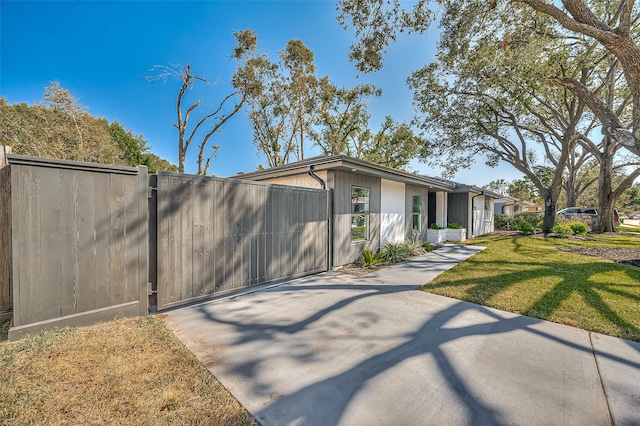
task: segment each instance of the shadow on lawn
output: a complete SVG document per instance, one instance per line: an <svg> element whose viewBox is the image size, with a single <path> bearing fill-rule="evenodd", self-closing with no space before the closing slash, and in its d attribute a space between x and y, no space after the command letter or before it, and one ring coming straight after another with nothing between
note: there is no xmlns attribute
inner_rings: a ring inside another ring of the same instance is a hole
<svg viewBox="0 0 640 426"><path fill-rule="evenodd" d="M370 381L406 360L416 357L431 356L446 385L457 400L469 424L507 424L508 420L500 410L484 399L470 386L447 355L445 344L470 336L493 335L521 330L589 354L594 350L590 347L564 340L533 327L541 321L525 316L503 317L484 307L463 302L458 302L433 314L412 332L403 336L403 342L349 366L344 370L302 387L291 393L270 398L264 407L253 413L259 421L265 424L338 424L353 399L369 385ZM222 313L212 305L197 306L198 311L210 321L232 327L231 336L237 336L227 346L239 346L260 342L263 348L277 347L277 355L293 358L302 363L313 363L317 355L311 347L319 342L309 340L309 335L301 335L316 323L355 302L391 293L406 292L416 287L364 284L331 284L305 285L296 289L287 285L267 291L280 297L303 299L326 292L345 290L354 291L353 295L344 297L298 321L266 320L265 314L254 317L249 312L222 309ZM227 371L238 377L243 377L251 383L251 394L266 398L274 393L273 383L259 381L261 376L273 366L271 354L257 351L241 359L230 357L225 360ZM455 327L449 321L470 310L487 316L491 320L481 323ZM639 369L639 364L608 353L597 353L602 357ZM375 326L378 317L370 312L358 312ZM365 336L356 334L355 340ZM323 328L315 325L314 330ZM371 306L371 300L364 307ZM278 374L288 374L284 370Z"/></svg>
<svg viewBox="0 0 640 426"><path fill-rule="evenodd" d="M522 243L521 238L512 238L513 250L520 255L528 256L532 261L501 261L491 260L486 263L495 266L495 275L481 278L475 277L467 279L453 279L445 282L425 285L421 288L426 291L432 291L438 294L449 295L442 289L470 286L459 299L473 303L500 308L489 301L492 297L509 288L524 282L539 280L558 279L558 283L527 307L511 311L536 318L551 320L554 313L561 307L562 303L575 294L579 295L586 305L594 309L601 316L619 331L619 337L640 342L640 328L623 317L603 298L604 294L627 299L627 303L637 304L640 300L640 270L604 261L597 261L575 264L570 264L559 262L538 262L532 259L539 258L540 252ZM597 275L622 272L632 280L636 281L638 285L603 282ZM466 267L482 269L483 261L476 258L467 261ZM524 268L516 272L502 272L501 267L512 267L520 263ZM625 288L636 289L636 292L625 291Z"/></svg>

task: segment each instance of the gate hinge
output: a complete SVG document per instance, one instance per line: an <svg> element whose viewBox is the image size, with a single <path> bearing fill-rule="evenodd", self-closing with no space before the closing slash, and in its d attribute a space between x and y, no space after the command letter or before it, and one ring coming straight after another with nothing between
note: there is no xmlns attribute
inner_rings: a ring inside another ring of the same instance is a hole
<svg viewBox="0 0 640 426"><path fill-rule="evenodd" d="M157 189L158 188L149 186L148 188L148 192L147 196L149 200L150 199L152 198L152 191L157 191Z"/></svg>
<svg viewBox="0 0 640 426"><path fill-rule="evenodd" d="M149 295L157 294L157 291L153 290L152 289L152 283L147 283L148 296Z"/></svg>

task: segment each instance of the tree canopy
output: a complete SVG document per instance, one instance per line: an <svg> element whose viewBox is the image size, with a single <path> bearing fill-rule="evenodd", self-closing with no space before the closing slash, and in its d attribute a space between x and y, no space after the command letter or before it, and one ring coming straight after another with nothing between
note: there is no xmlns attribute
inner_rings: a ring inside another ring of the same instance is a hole
<svg viewBox="0 0 640 426"><path fill-rule="evenodd" d="M12 153L42 157L128 166L147 165L151 173L160 170L176 170L175 166L151 153L146 141L142 135L134 135L132 131L126 129L117 121L110 123L105 119L92 116L67 89L61 88L58 82L52 82L51 86L46 87L43 102L37 102L30 106L26 103L8 104L6 98L0 98L0 144L12 146Z"/></svg>
<svg viewBox="0 0 640 426"><path fill-rule="evenodd" d="M555 207L564 181L566 189L571 189L574 177L590 158L597 158L600 167L599 190L602 210L611 209L615 200L640 172L636 170L616 189L611 184L613 157L618 149L623 147L636 154L640 152L638 140L632 141L637 126L637 101L640 97L639 86L634 86L638 72L638 15L630 1L597 1L563 0L563 8L537 0L479 2L438 0L440 14L436 15L431 3L419 1L408 11L400 1L342 0L339 20L346 26L354 26L358 40L352 47L351 57L362 71L379 70L387 47L402 31L423 33L437 21L441 29L436 60L410 75L409 84L413 89L418 122L428 135L429 145L436 154L448 153L451 171L468 164L468 159L482 153L490 166L503 160L521 171L538 189L545 202L545 231L553 224ZM541 181L534 171L541 167L548 167L554 174L548 185ZM596 132L601 126L603 136L598 141Z"/></svg>

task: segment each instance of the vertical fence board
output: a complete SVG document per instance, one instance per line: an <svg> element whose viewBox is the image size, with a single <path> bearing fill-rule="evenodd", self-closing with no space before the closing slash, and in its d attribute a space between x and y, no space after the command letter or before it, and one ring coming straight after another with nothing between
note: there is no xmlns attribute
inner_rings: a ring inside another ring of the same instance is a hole
<svg viewBox="0 0 640 426"><path fill-rule="evenodd" d="M241 273L240 287L245 287L250 285L251 269L251 248L252 226L252 211L253 201L251 196L252 194L252 184L242 184L242 195L241 199L242 207L238 213L242 218L242 237L241 244L242 248Z"/></svg>
<svg viewBox="0 0 640 426"><path fill-rule="evenodd" d="M111 290L112 304L124 303L126 299L125 288L125 267L126 263L125 250L126 225L125 210L125 188L124 177L120 175L111 175L111 243L110 247L112 287ZM85 204L81 201L81 205Z"/></svg>
<svg viewBox="0 0 640 426"><path fill-rule="evenodd" d="M181 207L182 189L181 177L172 177L170 180L170 191L169 195L170 201L170 223L169 227L170 237L170 249L168 255L168 260L170 264L170 277L168 285L171 297L169 299L170 302L175 302L182 299L181 282L182 272L181 268L183 264L181 257L182 232L181 219Z"/></svg>
<svg viewBox="0 0 640 426"><path fill-rule="evenodd" d="M219 292L224 290L225 272L226 258L225 260L224 212L224 184L220 181L214 181L214 208L213 210L214 220L214 282L215 292Z"/></svg>
<svg viewBox="0 0 640 426"><path fill-rule="evenodd" d="M42 295L41 291L40 258L41 254L40 227L40 208L41 184L39 172L32 168L19 170L19 181L18 192L20 213L18 222L17 236L19 240L19 271L21 290L19 303L20 307L20 317L18 325L42 320L41 311Z"/></svg>
<svg viewBox="0 0 640 426"><path fill-rule="evenodd" d="M40 201L41 205L40 226L40 238L42 257L40 262L42 290L41 318L45 320L59 317L61 309L60 302L60 230L59 226L60 220L59 171L54 169L40 169L41 192Z"/></svg>
<svg viewBox="0 0 640 426"><path fill-rule="evenodd" d="M182 188L180 208L181 214L181 266L182 270L181 277L182 290L181 293L183 298L193 298L193 265L194 261L193 242L193 187L194 182L192 178L185 176L182 179Z"/></svg>
<svg viewBox="0 0 640 426"><path fill-rule="evenodd" d="M204 228L203 209L206 202L204 186L204 179L194 179L192 191L192 196L191 201L193 205L193 293L193 297L201 297L205 294L204 289L205 288L204 281Z"/></svg>
<svg viewBox="0 0 640 426"><path fill-rule="evenodd" d="M109 174L95 175L94 186L96 196L94 200L95 206L95 211L100 217L96 220L95 227L96 238L95 239L95 276L105 279L105 283L96 286L96 308L103 308L119 302L112 293L112 280L111 243L112 237L111 232L112 214L111 197L106 195L111 194L111 178Z"/></svg>
<svg viewBox="0 0 640 426"><path fill-rule="evenodd" d="M60 257L61 265L60 278L61 284L60 293L62 298L61 305L61 316L65 316L77 313L77 299L74 295L79 285L79 244L77 236L78 230L78 171L65 170L61 171L60 182L61 187L60 202L61 208L65 207L65 212L60 217L61 242L60 249Z"/></svg>
<svg viewBox="0 0 640 426"><path fill-rule="evenodd" d="M248 211L251 217L250 236L250 251L248 254L250 260L249 263L249 268L250 272L248 284L251 285L255 285L258 281L258 248L259 230L261 223L260 219L258 215L259 209L259 185L250 185L250 201L248 207Z"/></svg>
<svg viewBox="0 0 640 426"><path fill-rule="evenodd" d="M273 261L274 257L273 244L273 222L274 206L273 208L275 190L271 189L266 195L265 206L265 232L264 230L265 238L265 268L263 277L264 281L268 281L272 279L273 273Z"/></svg>
<svg viewBox="0 0 640 426"><path fill-rule="evenodd" d="M241 288L243 279L243 267L242 262L243 252L242 248L243 230L243 195L244 185L237 183L233 183L231 187L230 196L231 203L229 205L230 210L229 215L232 219L233 238L229 241L232 245L233 261L233 278L232 289Z"/></svg>
<svg viewBox="0 0 640 426"><path fill-rule="evenodd" d="M158 249L157 254L157 270L156 268L157 277L158 305L166 304L170 301L164 297L168 297L169 291L166 291L170 285L169 281L171 276L171 272L169 256L170 248L170 233L169 228L171 212L170 198L169 193L169 177L165 175L158 175L157 182L157 195L156 218Z"/></svg>
<svg viewBox="0 0 640 426"><path fill-rule="evenodd" d="M215 290L214 279L214 229L214 182L204 178L203 182L202 191L203 204L202 209L203 233L203 272L203 290L204 294L213 294Z"/></svg>
<svg viewBox="0 0 640 426"><path fill-rule="evenodd" d="M11 311L13 306L12 295L12 252L11 215L12 211L11 190L11 179L10 168L3 163L0 163L0 246L2 249L0 252L0 313ZM2 154L5 153L1 150Z"/></svg>
<svg viewBox="0 0 640 426"><path fill-rule="evenodd" d="M133 176L126 176L124 179L125 198L124 209L125 228L124 245L125 265L123 282L125 295L125 302L138 300L139 295L138 270L138 249L137 240L138 212L140 207L138 205L138 193L137 189L138 185L137 179ZM106 281L112 286L116 282Z"/></svg>

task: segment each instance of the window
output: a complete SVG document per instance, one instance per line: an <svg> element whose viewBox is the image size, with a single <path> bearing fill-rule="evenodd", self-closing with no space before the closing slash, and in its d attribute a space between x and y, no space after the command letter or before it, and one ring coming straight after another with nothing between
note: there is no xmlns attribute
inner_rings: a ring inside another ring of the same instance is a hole
<svg viewBox="0 0 640 426"><path fill-rule="evenodd" d="M484 210L490 210L490 202L489 198L485 197L484 202Z"/></svg>
<svg viewBox="0 0 640 426"><path fill-rule="evenodd" d="M414 195L412 198L412 229L419 231L422 231L422 195Z"/></svg>
<svg viewBox="0 0 640 426"><path fill-rule="evenodd" d="M351 222L351 241L365 241L369 239L369 188L352 186L351 203L352 203Z"/></svg>

